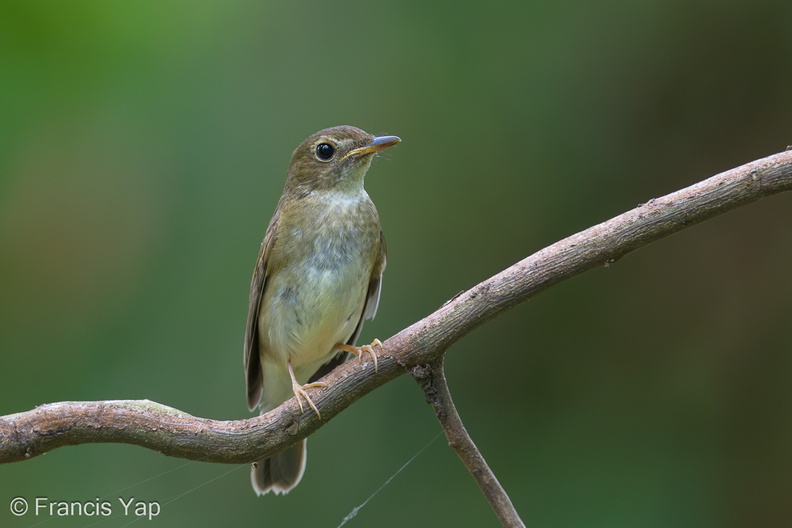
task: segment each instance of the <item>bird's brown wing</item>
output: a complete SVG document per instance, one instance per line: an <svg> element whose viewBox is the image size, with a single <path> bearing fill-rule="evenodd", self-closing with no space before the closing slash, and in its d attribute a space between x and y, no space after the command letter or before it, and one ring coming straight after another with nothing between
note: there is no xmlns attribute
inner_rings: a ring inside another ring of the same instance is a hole
<svg viewBox="0 0 792 528"><path fill-rule="evenodd" d="M279 208L278 208L268 227L261 246L251 283L248 314L244 344L244 365L246 380L248 406L251 411L258 405L262 397L263 385L263 375L260 356L258 333L258 321L261 302L266 286L269 269L269 257L276 238L276 234L279 221Z"/></svg>
<svg viewBox="0 0 792 528"><path fill-rule="evenodd" d="M382 276L387 263L387 250L383 233L380 231L380 250L371 274L364 306L361 315L354 332L346 344L354 346L361 332L364 321L368 319L372 319L376 314L380 297L382 281ZM340 352L332 358L318 369L310 379L309 382L313 382L323 377L339 365L346 361L349 356L348 352Z"/></svg>

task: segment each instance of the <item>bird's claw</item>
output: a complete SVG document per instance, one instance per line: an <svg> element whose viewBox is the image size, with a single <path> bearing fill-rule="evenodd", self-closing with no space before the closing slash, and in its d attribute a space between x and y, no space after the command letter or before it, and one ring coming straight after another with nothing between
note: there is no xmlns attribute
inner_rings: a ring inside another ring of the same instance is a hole
<svg viewBox="0 0 792 528"><path fill-rule="evenodd" d="M327 387L328 385L323 382L314 382L302 385L297 381L290 360L287 364L289 373L291 378L293 392L298 402L301 412L304 412L304 409L302 399L304 399L308 405L312 408L319 418L321 418L321 414L316 406L308 395L306 389Z"/></svg>
<svg viewBox="0 0 792 528"><path fill-rule="evenodd" d="M374 347L378 347L382 348L382 343L379 339L375 339L371 344L365 345L359 347L345 344L337 344L335 348L355 355L362 363L364 354L369 354L373 361L376 373L378 370L378 360L376 352L374 351Z"/></svg>

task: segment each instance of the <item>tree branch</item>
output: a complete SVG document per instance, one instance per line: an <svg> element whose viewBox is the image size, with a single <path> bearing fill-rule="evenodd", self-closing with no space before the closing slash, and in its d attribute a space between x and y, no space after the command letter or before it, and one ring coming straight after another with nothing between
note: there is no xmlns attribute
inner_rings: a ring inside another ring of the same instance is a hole
<svg viewBox="0 0 792 528"><path fill-rule="evenodd" d="M444 356L442 354L435 362L424 366L415 366L409 372L419 384L424 392L427 401L433 408L438 419L442 426L449 444L455 451L477 483L501 523L504 527L525 528L524 524L505 491L490 468L465 428L454 403L445 376L443 361Z"/></svg>
<svg viewBox="0 0 792 528"><path fill-rule="evenodd" d="M554 284L592 268L609 264L631 251L684 228L769 195L792 189L792 152L787 151L735 168L689 187L649 202L612 219L562 240L530 256L451 300L435 312L384 342L376 373L370 365L352 361L337 368L323 379L330 387L312 393L313 400L323 413L321 421L313 412L301 413L294 398L263 416L237 421L219 421L193 417L180 411L149 401L64 402L43 405L32 410L0 418L0 462L22 461L62 446L101 442L119 442L139 445L172 456L212 462L241 463L255 460L284 449L309 435L356 400L415 366L437 361L451 345L478 326Z"/></svg>

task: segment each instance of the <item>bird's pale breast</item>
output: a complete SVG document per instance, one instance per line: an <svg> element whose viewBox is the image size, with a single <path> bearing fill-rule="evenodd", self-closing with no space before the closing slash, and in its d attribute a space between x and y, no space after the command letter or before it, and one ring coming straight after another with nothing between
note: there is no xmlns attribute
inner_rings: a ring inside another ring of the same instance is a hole
<svg viewBox="0 0 792 528"><path fill-rule="evenodd" d="M284 264L278 271L269 277L260 312L259 329L262 345L264 363L284 365L288 359L292 362L299 382L304 384L316 370L333 355L333 345L349 341L360 320L377 251L373 251L372 244L379 244L379 221L373 226L364 226L360 209L367 211L374 206L364 193L358 200L334 204L325 196L321 206L313 208L313 215L323 215L321 235L305 240L305 230L297 226L282 225L282 243L298 243L305 251L290 253L297 258Z"/></svg>

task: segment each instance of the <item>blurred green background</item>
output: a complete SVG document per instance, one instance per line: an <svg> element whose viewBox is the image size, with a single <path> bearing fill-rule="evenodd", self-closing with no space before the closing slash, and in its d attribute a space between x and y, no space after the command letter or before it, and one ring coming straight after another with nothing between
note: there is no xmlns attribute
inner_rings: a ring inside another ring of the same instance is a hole
<svg viewBox="0 0 792 528"><path fill-rule="evenodd" d="M327 126L350 123L375 134L398 134L404 141L375 161L366 185L379 209L390 251L378 318L365 326L361 341L389 337L456 294L558 239L698 180L786 148L792 141L792 2L778 1L428 2L259 2L243 1L3 2L0 6L0 415L55 401L148 398L206 418L245 419L242 347L250 276L262 236L281 190L290 153L308 135ZM792 507L792 195L767 199L653 244L611 266L563 283L474 332L448 352L447 374L465 423L528 525L550 527L789 526ZM12 497L89 501L132 497L164 504L152 526L336 526L438 433L438 426L417 385L406 375L366 397L311 437L305 480L287 497L254 497L246 467L188 463L130 445L94 445L64 448L30 461L0 466L0 526L32 526L49 518L10 516ZM497 526L489 507L444 439L435 440L346 526ZM122 517L50 519L46 526L124 526L132 519Z"/></svg>

